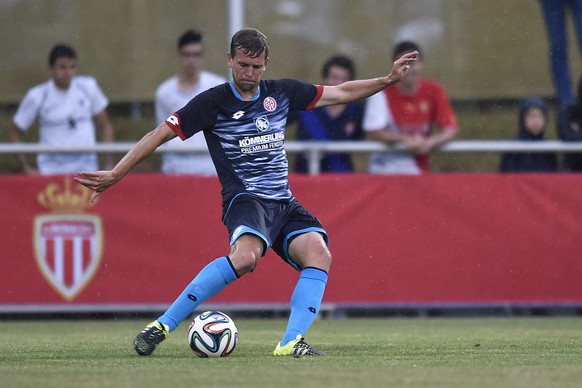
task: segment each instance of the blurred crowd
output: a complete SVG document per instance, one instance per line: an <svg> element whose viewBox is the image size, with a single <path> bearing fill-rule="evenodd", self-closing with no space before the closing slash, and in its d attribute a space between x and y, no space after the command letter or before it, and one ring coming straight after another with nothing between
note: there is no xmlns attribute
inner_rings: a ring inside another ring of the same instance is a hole
<svg viewBox="0 0 582 388"><path fill-rule="evenodd" d="M294 129L297 141L345 141L374 140L390 145L389 150L370 154L367 171L373 174L424 174L431 170L430 156L433 151L456 138L460 127L444 86L437 81L423 76L423 70L426 65L423 48L415 42L406 40L397 43L392 50L392 61L407 53L419 51L419 59L412 65L403 81L362 101L293 113L287 124ZM38 123L39 144L50 146L90 147L100 142L114 142L115 132L107 111L109 101L94 77L76 74L78 57L74 48L67 44L57 44L50 51L48 61L49 80L31 88L20 102L10 129L10 140L15 143L22 142L22 134ZM582 141L582 77L578 84L577 97L573 91L565 20L570 12L578 34L577 47L582 48L582 0L540 0L540 8L547 28L551 76L555 86L554 104L558 139L565 141ZM204 68L204 37L200 31L187 30L178 38L176 48L176 73L160 84L155 93L155 118L158 125L202 91L226 82L225 78ZM69 174L102 168L109 169L114 165L112 155L106 155L100 162L96 152L73 153L38 153L34 162L26 155L17 155L23 174ZM565 153L562 158L556 153L522 151L500 155L499 171L504 172L537 172L582 171L582 153ZM525 96L516 114L516 141L537 142L546 141L550 107L546 100L535 96ZM161 171L166 174L191 174L214 176L216 172L208 152L163 152ZM356 78L355 61L342 53L326 59L321 68L321 85L337 85ZM319 172L324 173L348 173L356 171L351 152L331 153L323 154L319 161ZM308 155L298 153L290 165L290 172L309 173ZM200 133L185 141L175 138L167 146L180 147L190 144L206 147L204 136Z"/></svg>

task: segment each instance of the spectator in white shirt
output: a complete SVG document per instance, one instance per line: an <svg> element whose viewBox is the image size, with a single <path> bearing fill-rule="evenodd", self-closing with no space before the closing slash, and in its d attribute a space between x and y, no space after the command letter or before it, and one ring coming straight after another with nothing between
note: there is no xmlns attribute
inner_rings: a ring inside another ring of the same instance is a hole
<svg viewBox="0 0 582 388"><path fill-rule="evenodd" d="M202 69L204 52L203 37L200 32L193 30L188 30L178 39L177 55L178 70L176 74L162 83L157 89L155 99L155 108L157 124L163 123L166 119L188 103L194 97L205 90L226 82L226 78ZM163 152L161 171L166 174L193 174L211 176L216 176L216 171L208 151L203 153L187 152ZM201 131L184 142L178 138L172 139L166 144L175 147L184 147L190 145L199 145L207 148L206 141Z"/></svg>
<svg viewBox="0 0 582 388"><path fill-rule="evenodd" d="M21 142L21 132L28 131L36 120L39 124L39 143L43 145L63 147L73 147L93 146L96 142L96 123L100 130L102 142L113 142L113 128L106 110L108 100L93 77L76 75L77 65L77 55L73 48L64 44L56 44L49 54L49 71L51 79L30 89L21 102L14 117L11 132L11 140L16 143ZM31 174L39 173L43 175L74 174L80 171L93 171L99 167L97 153L38 153L36 160L36 169L25 155L18 155L24 173ZM108 169L114 165L111 156L107 154L104 168Z"/></svg>

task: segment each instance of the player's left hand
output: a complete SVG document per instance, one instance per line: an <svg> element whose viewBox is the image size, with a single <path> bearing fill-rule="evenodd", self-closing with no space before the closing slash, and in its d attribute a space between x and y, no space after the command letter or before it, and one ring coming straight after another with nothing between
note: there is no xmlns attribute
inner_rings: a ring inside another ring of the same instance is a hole
<svg viewBox="0 0 582 388"><path fill-rule="evenodd" d="M404 78L411 64L417 60L419 55L418 50L410 53L405 54L395 61L393 64L391 72L388 77L392 83L398 82Z"/></svg>

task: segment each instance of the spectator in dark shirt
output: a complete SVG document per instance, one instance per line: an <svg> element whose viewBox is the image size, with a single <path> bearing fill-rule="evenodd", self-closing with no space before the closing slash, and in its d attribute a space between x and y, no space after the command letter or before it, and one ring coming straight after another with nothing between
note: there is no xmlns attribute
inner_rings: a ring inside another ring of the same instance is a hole
<svg viewBox="0 0 582 388"><path fill-rule="evenodd" d="M518 132L515 139L521 141L545 141L545 131L547 123L547 110L544 101L537 97L530 97L523 101L519 110L518 127ZM557 156L553 153L545 153L529 152L519 152L509 153L502 155L500 170L502 172L553 172L557 171Z"/></svg>
<svg viewBox="0 0 582 388"><path fill-rule="evenodd" d="M328 106L307 111L300 111L294 118L297 122L297 140L331 141L360 140L364 137L361 125L363 114L363 105L357 101L347 104ZM322 69L323 84L332 86L355 79L355 67L353 61L345 56L334 56L325 63ZM320 161L320 172L353 172L353 165L350 153L326 153ZM308 172L308 160L303 154L299 154L295 166L295 172Z"/></svg>
<svg viewBox="0 0 582 388"><path fill-rule="evenodd" d="M564 141L582 141L582 77L581 77L578 84L578 95L576 103L568 105L559 112L558 121L558 134L560 139ZM576 172L582 172L582 154L577 152L575 153L568 153L564 155L563 163L565 171Z"/></svg>

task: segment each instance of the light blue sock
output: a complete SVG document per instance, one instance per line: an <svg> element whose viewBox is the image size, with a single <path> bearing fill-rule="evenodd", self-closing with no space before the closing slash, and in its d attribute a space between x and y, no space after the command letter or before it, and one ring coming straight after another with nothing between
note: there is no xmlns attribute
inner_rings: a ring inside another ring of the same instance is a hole
<svg viewBox="0 0 582 388"><path fill-rule="evenodd" d="M229 258L225 256L216 259L203 268L172 304L165 313L158 318L158 321L169 326L170 332L176 329L180 323L190 315L200 304L218 293L230 283L238 278Z"/></svg>
<svg viewBox="0 0 582 388"><path fill-rule="evenodd" d="M320 269L310 267L303 269L291 298L291 311L287 328L280 344L284 345L296 338L298 334L304 336L316 317L319 311L328 277L327 273Z"/></svg>

